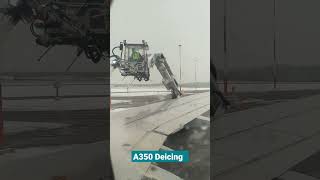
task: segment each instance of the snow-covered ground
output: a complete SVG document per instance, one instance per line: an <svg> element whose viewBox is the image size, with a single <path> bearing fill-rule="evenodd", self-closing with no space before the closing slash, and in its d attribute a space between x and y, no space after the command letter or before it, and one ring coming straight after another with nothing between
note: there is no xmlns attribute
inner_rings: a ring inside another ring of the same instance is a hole
<svg viewBox="0 0 320 180"><path fill-rule="evenodd" d="M59 96L75 96L71 98L60 98L54 99L57 93L55 88L53 82L45 81L38 82L30 81L25 81L21 82L16 82L2 85L3 109L6 111L30 111L61 110L73 110L98 109L107 108L110 102L107 96L110 95L110 91L109 86L101 82L72 82L68 84L64 84L59 90ZM127 103L131 103L131 100L125 99L123 97L158 96L163 97L171 94L171 91L166 90L164 86L154 86L144 87L132 86L128 87L111 86L111 97L119 97L123 99L120 100L112 100L111 104ZM209 90L209 88L192 88L182 87L182 91L186 94L191 93L188 91L201 90Z"/></svg>
<svg viewBox="0 0 320 180"><path fill-rule="evenodd" d="M150 92L148 91L155 92L159 92L168 91L165 87L157 86L153 86L151 87L135 87L131 88L121 87L111 87L111 92L114 93L129 92ZM210 90L210 88L194 88L186 87L182 87L182 90L185 91L202 90Z"/></svg>
<svg viewBox="0 0 320 180"><path fill-rule="evenodd" d="M142 91L138 91L136 92L112 92L111 95L113 97L129 97L140 96L144 96L161 95L169 95L172 93L168 91L156 91L148 92Z"/></svg>
<svg viewBox="0 0 320 180"><path fill-rule="evenodd" d="M115 87L111 88L111 96L114 97L123 97L142 96L163 95L169 95L172 93L163 87L157 86L153 86L151 87L140 87L128 88L128 89L124 87L123 88L119 87ZM208 90L209 92L210 88L184 88L183 86L182 91L184 92L198 90Z"/></svg>

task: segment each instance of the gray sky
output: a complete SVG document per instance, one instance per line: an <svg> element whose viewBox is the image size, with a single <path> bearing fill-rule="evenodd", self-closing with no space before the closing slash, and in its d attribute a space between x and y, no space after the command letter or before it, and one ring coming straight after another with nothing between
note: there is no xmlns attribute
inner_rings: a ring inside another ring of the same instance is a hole
<svg viewBox="0 0 320 180"><path fill-rule="evenodd" d="M209 66L210 54L210 0L121 0L115 0L111 8L111 48L119 45L120 42L124 40L131 42L140 43L142 39L148 42L150 49L150 53L162 52L166 57L175 75L179 80L179 51L178 44L182 44L183 78L183 82L194 82L194 63L197 58L197 80L203 82L208 82L210 78L210 70ZM118 70L114 70L111 77L113 83L131 82L133 78L127 78L122 81L123 77L119 74ZM161 77L156 68L151 72L150 83L161 83Z"/></svg>
<svg viewBox="0 0 320 180"><path fill-rule="evenodd" d="M271 65L273 61L273 1L269 0L229 0L229 16L230 58L230 67L254 67ZM279 63L284 64L297 65L320 65L320 48L319 44L320 40L320 28L319 21L320 13L319 9L320 5L320 1L314 0L277 0L277 7L278 16L277 23L279 34ZM223 67L223 12L224 8L223 4L224 0L216 0L212 10L215 15L213 21L214 34L212 35L214 39L212 43L215 53L214 63L219 67Z"/></svg>

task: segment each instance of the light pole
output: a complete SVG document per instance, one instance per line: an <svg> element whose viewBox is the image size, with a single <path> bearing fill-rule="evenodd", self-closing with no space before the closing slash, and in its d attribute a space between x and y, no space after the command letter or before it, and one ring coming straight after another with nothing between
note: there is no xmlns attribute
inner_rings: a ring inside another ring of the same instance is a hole
<svg viewBox="0 0 320 180"><path fill-rule="evenodd" d="M227 94L228 92L228 70L229 52L229 47L228 27L228 0L224 0L224 93Z"/></svg>
<svg viewBox="0 0 320 180"><path fill-rule="evenodd" d="M195 75L194 73L195 79L195 90L197 90L197 59L195 59Z"/></svg>
<svg viewBox="0 0 320 180"><path fill-rule="evenodd" d="M274 30L273 51L273 84L275 90L277 86L277 81L278 67L277 69L278 63L278 36L277 19L277 1L275 0L273 2L274 8L273 6L274 14L273 18L274 28L273 26Z"/></svg>
<svg viewBox="0 0 320 180"><path fill-rule="evenodd" d="M2 83L0 80L0 145L4 143L4 122L3 117L4 119L3 114L3 109L2 98L3 100L2 93Z"/></svg>
<svg viewBox="0 0 320 180"><path fill-rule="evenodd" d="M182 88L182 86L181 88L182 84L182 69L181 65L182 67L181 53L181 45L182 47L181 43L179 46L179 50L180 62L180 84L179 82L180 86L180 93Z"/></svg>

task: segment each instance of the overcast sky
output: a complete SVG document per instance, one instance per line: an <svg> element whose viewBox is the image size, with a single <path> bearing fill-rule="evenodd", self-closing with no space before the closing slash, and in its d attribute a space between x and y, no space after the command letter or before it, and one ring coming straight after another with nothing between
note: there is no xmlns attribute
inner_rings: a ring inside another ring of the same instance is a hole
<svg viewBox="0 0 320 180"><path fill-rule="evenodd" d="M229 62L229 66L234 68L241 67L254 67L272 65L273 61L273 12L274 10L273 1L269 0L229 0L228 8L229 42L230 57ZM277 30L279 33L278 39L279 63L299 66L302 65L320 65L320 27L319 23L320 13L320 1L316 0L277 0ZM212 11L215 15L213 21L213 40L212 45L215 50L214 61L219 68L223 68L223 31L224 25L223 20L224 0L215 0Z"/></svg>
<svg viewBox="0 0 320 180"><path fill-rule="evenodd" d="M195 60L197 60L197 81L208 82L210 78L210 70L209 66L210 54L210 0L115 0L111 8L111 48L119 45L121 41L126 40L129 42L140 43L142 39L148 42L150 49L150 53L162 52L166 57L175 75L179 80L179 51L178 44L182 44L182 82L195 82ZM113 83L131 82L133 78L122 78L117 69L112 73L111 78ZM160 73L155 69L151 71L150 83L161 83L161 78Z"/></svg>

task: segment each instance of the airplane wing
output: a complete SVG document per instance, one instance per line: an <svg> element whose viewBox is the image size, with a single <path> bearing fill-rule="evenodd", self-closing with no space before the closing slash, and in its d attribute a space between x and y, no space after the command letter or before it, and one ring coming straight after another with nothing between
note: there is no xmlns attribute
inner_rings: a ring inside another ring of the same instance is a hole
<svg viewBox="0 0 320 180"><path fill-rule="evenodd" d="M111 157L114 174L116 180L140 180L144 177L151 177L159 179L170 179L175 180L180 178L150 163L135 163L131 162L131 150L157 150L161 149L167 136L178 131L184 127L184 125L206 112L210 109L210 96L209 92L197 94L148 105L129 109L129 110L117 112L111 112L111 118L110 127L111 135L110 139Z"/></svg>
<svg viewBox="0 0 320 180"><path fill-rule="evenodd" d="M246 179L269 180L279 177L300 162L320 150L320 123L319 119L320 115L320 96L313 96L311 97L283 102L228 114L217 120L212 124L214 137L213 146L213 176L215 180L231 180ZM292 177L293 173L287 174L285 174Z"/></svg>

